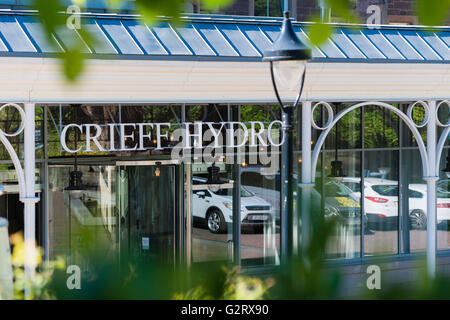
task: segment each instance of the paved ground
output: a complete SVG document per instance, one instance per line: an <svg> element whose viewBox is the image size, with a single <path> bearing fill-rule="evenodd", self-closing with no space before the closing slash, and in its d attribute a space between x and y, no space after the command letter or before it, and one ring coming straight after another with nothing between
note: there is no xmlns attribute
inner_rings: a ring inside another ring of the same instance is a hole
<svg viewBox="0 0 450 320"><path fill-rule="evenodd" d="M206 228L196 227L193 230L193 255L194 261L201 261L221 259L227 259L230 253L228 243L232 239L231 234L212 234ZM279 229L277 228L276 233L265 235L262 233L255 233L251 231L243 231L241 236L242 250L242 259L260 258L276 255L279 250ZM360 248L361 238L357 229L340 228L331 238L328 247L328 252L331 257L345 257L347 258L358 257L360 253ZM364 237L365 255L382 254L393 254L398 253L398 232L390 230L382 230L370 229ZM422 230L410 230L410 252L424 251L426 246L426 231ZM438 249L450 249L450 231L441 229L437 233L437 237Z"/></svg>
<svg viewBox="0 0 450 320"><path fill-rule="evenodd" d="M205 228L197 227L193 227L193 260L197 262L202 261L221 259L226 259L230 253L228 247L228 242L232 239L231 234L213 234ZM241 256L243 259L260 258L277 255L279 246L279 229L278 226L276 232L269 235L264 235L264 233L256 233L251 230L243 230L241 237Z"/></svg>

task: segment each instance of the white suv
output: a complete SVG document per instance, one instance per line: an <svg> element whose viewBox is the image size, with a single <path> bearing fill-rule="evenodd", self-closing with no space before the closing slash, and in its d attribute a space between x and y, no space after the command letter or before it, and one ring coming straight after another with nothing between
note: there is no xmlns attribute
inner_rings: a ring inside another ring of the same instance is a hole
<svg viewBox="0 0 450 320"><path fill-rule="evenodd" d="M364 207L370 223L379 223L396 224L398 221L398 212L399 190L397 181L369 177L364 179L365 187L365 192ZM425 230L427 223L426 210L427 206L426 197L426 184L409 184L408 192L409 204L409 220L412 229L418 229ZM450 194L447 190L447 180L443 180L438 183L437 206L437 223L450 221ZM361 179L356 177L344 177L341 182L351 188L355 197L361 198L360 187L360 183Z"/></svg>
<svg viewBox="0 0 450 320"><path fill-rule="evenodd" d="M213 233L223 233L227 231L228 224L232 223L233 214L232 209L232 189L211 190L207 185L207 179L200 177L193 177L193 185L205 185L205 189L198 189L193 191L192 202L192 211L193 217L207 223L208 230ZM249 226L253 227L255 231L261 231L264 225L275 223L275 215L271 205L266 201L261 198L256 196L245 188L241 186L241 219L243 227Z"/></svg>

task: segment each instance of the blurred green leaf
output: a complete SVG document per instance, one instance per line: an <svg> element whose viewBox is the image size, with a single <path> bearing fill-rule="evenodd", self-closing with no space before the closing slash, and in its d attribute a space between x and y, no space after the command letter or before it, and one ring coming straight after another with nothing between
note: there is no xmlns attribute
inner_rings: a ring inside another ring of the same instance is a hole
<svg viewBox="0 0 450 320"><path fill-rule="evenodd" d="M330 25L317 22L311 26L309 30L308 35L312 45L318 46L325 42L331 35L332 33L332 29Z"/></svg>
<svg viewBox="0 0 450 320"><path fill-rule="evenodd" d="M61 54L61 58L63 59L64 65L64 73L66 77L69 81L75 81L77 78L81 73L83 69L84 64L83 61L84 58L82 53L78 50L70 50Z"/></svg>
<svg viewBox="0 0 450 320"><path fill-rule="evenodd" d="M53 35L56 34L56 30L67 29L66 23L68 15L63 14L66 8L61 6L59 0L34 0L34 6L39 11L38 15L40 20L41 21L47 38L49 43L54 43ZM63 71L66 77L70 81L75 81L83 69L82 43L80 38L78 42L72 43L70 47L65 48L65 51L59 55L63 62ZM89 39L89 35L83 35L83 37Z"/></svg>
<svg viewBox="0 0 450 320"><path fill-rule="evenodd" d="M218 9L225 8L231 5L235 0L201 0L202 7L203 7L206 9Z"/></svg>
<svg viewBox="0 0 450 320"><path fill-rule="evenodd" d="M422 24L430 26L434 26L441 25L445 24L446 20L449 16L450 8L450 0L416 0L416 11L418 15L419 21Z"/></svg>
<svg viewBox="0 0 450 320"><path fill-rule="evenodd" d="M58 25L65 24L65 17L57 13L65 10L60 4L59 0L34 0L33 5L38 11L38 15L43 25L47 38L51 39L51 36L55 31Z"/></svg>

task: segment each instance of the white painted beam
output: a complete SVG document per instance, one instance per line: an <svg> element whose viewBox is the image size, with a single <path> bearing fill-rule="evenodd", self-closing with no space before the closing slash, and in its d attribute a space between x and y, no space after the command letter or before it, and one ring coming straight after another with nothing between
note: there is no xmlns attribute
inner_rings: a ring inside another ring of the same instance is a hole
<svg viewBox="0 0 450 320"><path fill-rule="evenodd" d="M11 102L58 103L204 103L275 103L275 98L270 79L269 66L262 62L177 61L171 60L87 60L86 71L76 85L68 84L63 77L60 61L52 58L0 57L0 64L3 76L0 80L0 101ZM312 101L347 101L380 100L386 101L437 100L450 99L450 64L402 63L397 64L367 63L310 63L307 68L306 80L302 98ZM291 92L290 96L295 99L295 92Z"/></svg>

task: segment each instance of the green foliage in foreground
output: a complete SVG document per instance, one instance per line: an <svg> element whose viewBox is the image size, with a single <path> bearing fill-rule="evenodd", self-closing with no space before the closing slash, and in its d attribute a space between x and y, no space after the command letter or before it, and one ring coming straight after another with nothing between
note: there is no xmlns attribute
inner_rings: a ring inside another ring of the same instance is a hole
<svg viewBox="0 0 450 320"><path fill-rule="evenodd" d="M38 271L35 279L27 284L32 287L30 299L161 299L196 300L215 299L238 300L269 299L341 299L346 298L369 299L450 299L450 278L440 275L433 281L426 276L424 266L419 267L420 274L416 281L410 281L405 284L393 284L383 280L382 290L367 290L364 283L360 292L353 290L354 296L343 295L345 279L338 269L325 265L326 246L337 225L336 221L324 218L323 214L319 214L320 210L312 210L311 223L311 238L300 257L291 259L288 264L268 274L257 276L244 274L240 268L218 262L194 264L188 269L183 265L147 257L135 257L122 255L120 262L113 258L107 258L105 253L111 248L97 244L103 241L92 241L99 237L90 231L83 235L84 250L75 253L77 261L73 262L73 256L67 258L80 267L82 271L80 290L69 290L67 284L70 278L61 259L46 264L37 256ZM15 299L23 299L26 282L23 273L23 241L14 241L13 260L15 280Z"/></svg>

